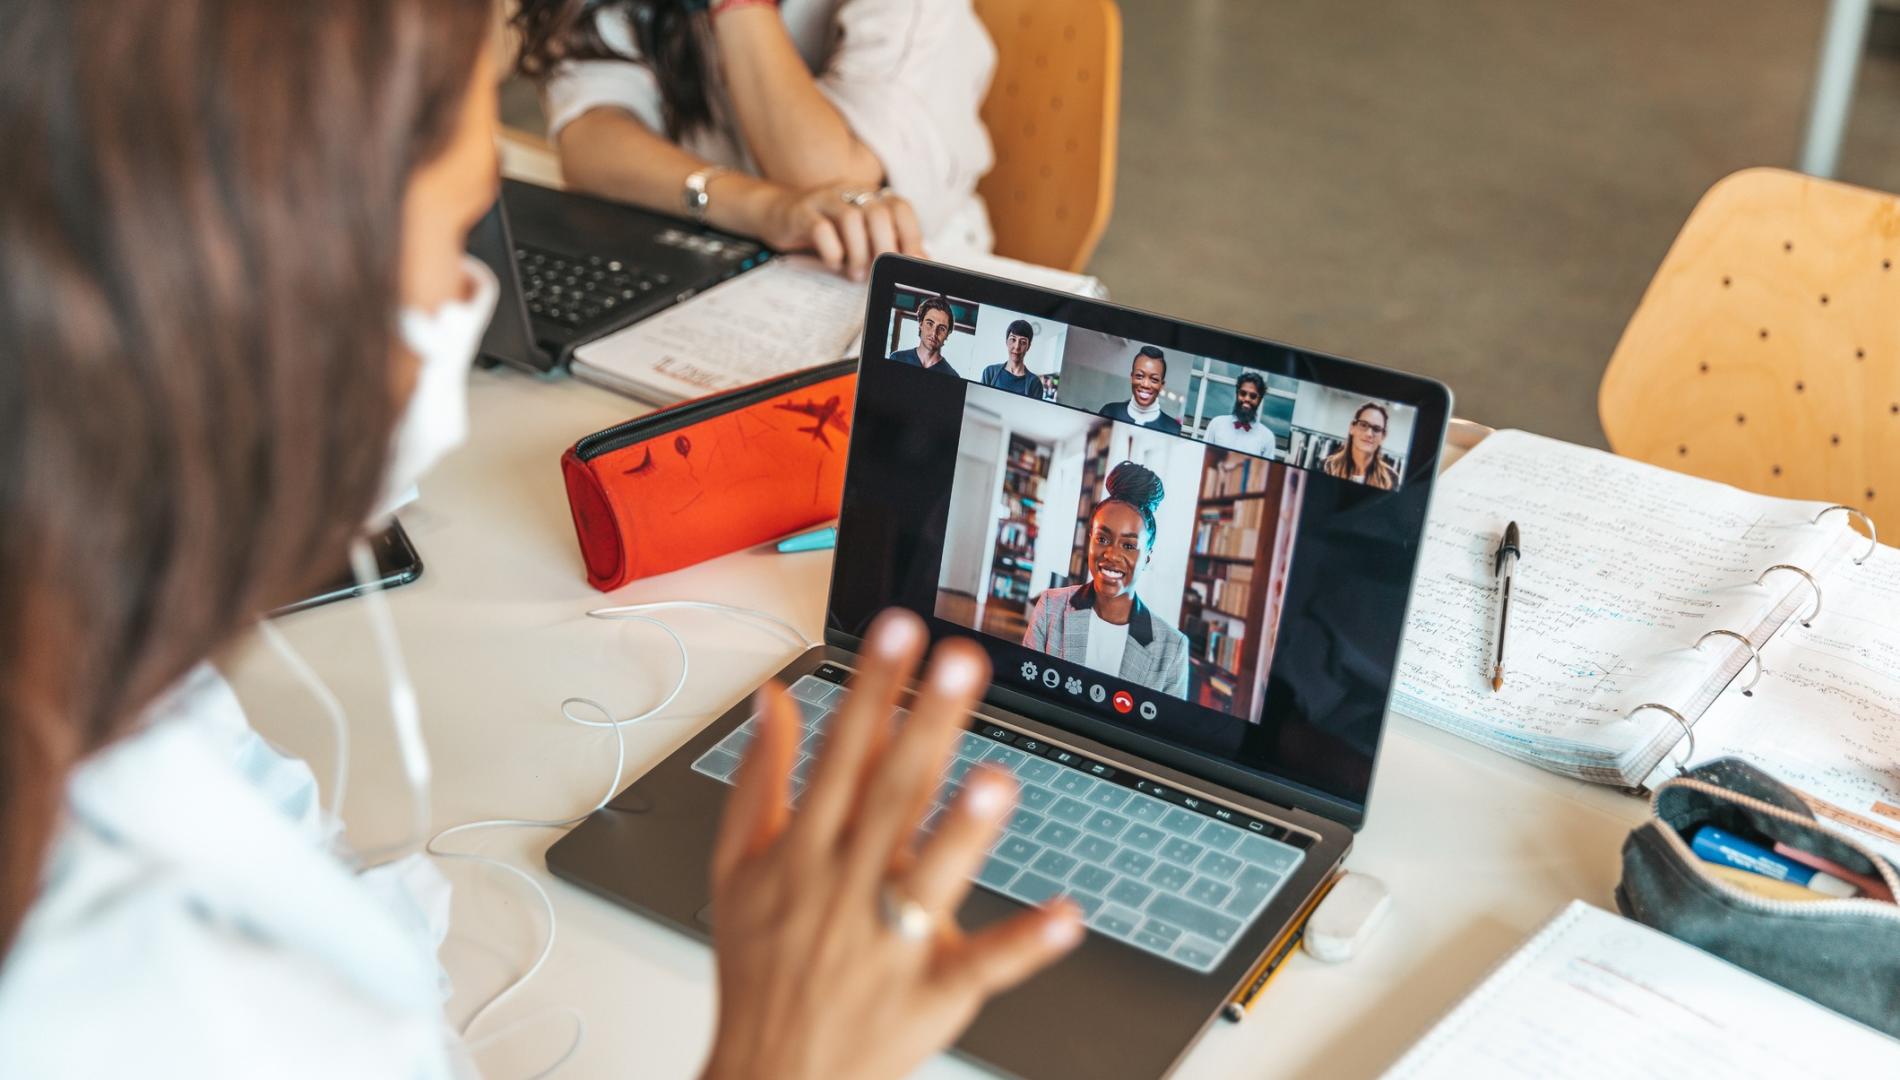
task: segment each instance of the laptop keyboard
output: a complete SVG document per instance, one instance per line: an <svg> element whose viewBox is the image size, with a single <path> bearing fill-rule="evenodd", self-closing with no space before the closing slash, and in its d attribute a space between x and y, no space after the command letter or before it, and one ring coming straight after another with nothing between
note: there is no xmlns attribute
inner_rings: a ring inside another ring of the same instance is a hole
<svg viewBox="0 0 1900 1080"><path fill-rule="evenodd" d="M601 256L570 256L534 247L518 246L515 251L526 306L532 317L576 329L612 315L615 311L673 283L669 275Z"/></svg>
<svg viewBox="0 0 1900 1080"><path fill-rule="evenodd" d="M923 827L933 829L972 768L985 761L1012 771L1019 786L1018 804L977 876L980 886L1034 906L1064 894L1080 906L1093 930L1202 973L1215 969L1301 861L1306 837L1006 729L981 722L962 735ZM805 726L791 780L794 803L808 784L827 721L848 692L841 685L807 674L790 687ZM730 785L757 726L756 716L735 729L693 763L694 770Z"/></svg>

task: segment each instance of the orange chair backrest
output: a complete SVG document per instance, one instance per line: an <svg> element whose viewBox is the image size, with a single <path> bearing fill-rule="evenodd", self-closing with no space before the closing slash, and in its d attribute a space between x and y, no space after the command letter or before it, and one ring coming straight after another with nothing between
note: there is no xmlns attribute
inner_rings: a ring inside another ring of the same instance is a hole
<svg viewBox="0 0 1900 1080"><path fill-rule="evenodd" d="M1616 453L1759 492L1859 506L1877 520L1884 535L1900 537L1900 197L1765 167L1738 172L1718 182L1695 207L1652 280L1609 362L1599 390L1599 418Z"/></svg>
<svg viewBox="0 0 1900 1080"><path fill-rule="evenodd" d="M1120 14L1112 0L976 0L975 8L999 51L996 75L981 113L995 149L996 165L978 186L991 215L998 254L1075 272L1085 268L1112 212L1119 108L1121 33Z"/></svg>

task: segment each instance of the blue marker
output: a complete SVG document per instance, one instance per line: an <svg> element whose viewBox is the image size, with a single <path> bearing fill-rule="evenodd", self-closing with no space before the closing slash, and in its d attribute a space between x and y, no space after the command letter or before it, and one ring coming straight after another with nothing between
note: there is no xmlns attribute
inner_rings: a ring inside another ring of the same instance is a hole
<svg viewBox="0 0 1900 1080"><path fill-rule="evenodd" d="M836 527L825 527L820 529L790 537L777 543L776 550L780 553L794 553L833 549L836 541Z"/></svg>
<svg viewBox="0 0 1900 1080"><path fill-rule="evenodd" d="M1703 826L1697 830L1692 839L1692 850L1699 858L1717 865L1732 867L1807 888L1825 895L1844 898L1858 895L1859 889L1849 882L1790 860L1758 845L1735 836L1713 826Z"/></svg>

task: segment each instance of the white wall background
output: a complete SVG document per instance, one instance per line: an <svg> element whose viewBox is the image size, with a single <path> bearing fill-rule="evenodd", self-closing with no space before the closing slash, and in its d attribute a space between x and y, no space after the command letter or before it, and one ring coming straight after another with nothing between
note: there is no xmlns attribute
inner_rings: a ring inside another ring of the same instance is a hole
<svg viewBox="0 0 1900 1080"><path fill-rule="evenodd" d="M1000 464L1008 442L996 414L966 407L959 439L957 465L953 481L939 587L966 593L980 598L985 595L995 536L996 505L1000 500Z"/></svg>

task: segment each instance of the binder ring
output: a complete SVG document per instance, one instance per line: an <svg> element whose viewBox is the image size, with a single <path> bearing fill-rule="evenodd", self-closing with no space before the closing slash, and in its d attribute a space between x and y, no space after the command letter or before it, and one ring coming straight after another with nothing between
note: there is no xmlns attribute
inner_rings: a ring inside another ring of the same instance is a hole
<svg viewBox="0 0 1900 1080"><path fill-rule="evenodd" d="M1755 674L1742 689L1743 694L1750 694L1762 676L1764 670L1759 652L1749 639L1743 634L1725 628L1708 631L1697 640L1695 646L1698 650L1701 644L1710 638L1720 636L1729 637L1739 641L1749 650L1750 658L1755 666Z"/></svg>
<svg viewBox="0 0 1900 1080"><path fill-rule="evenodd" d="M1820 510L1811 521L1816 524L1829 512L1842 511L1859 520L1866 528L1869 545L1866 551L1858 557L1852 560L1855 565L1861 564L1874 553L1878 546L1876 526L1870 516L1860 509L1842 504L1836 504Z"/></svg>
<svg viewBox="0 0 1900 1080"><path fill-rule="evenodd" d="M1771 573L1778 570L1794 571L1806 580L1815 593L1814 608L1798 620L1804 626L1810 626L1813 619L1820 614L1822 607L1822 590L1811 574L1807 570L1792 564L1779 563L1769 566L1758 576L1756 584L1765 584L1765 578Z"/></svg>
<svg viewBox="0 0 1900 1080"><path fill-rule="evenodd" d="M1653 709L1661 711L1669 715L1678 723L1688 744L1687 753L1676 761L1678 776L1687 772L1687 763L1694 760L1695 742L1692 726L1678 711L1666 705L1655 703L1645 703L1634 708L1626 715L1626 719L1632 719L1644 709Z"/></svg>

